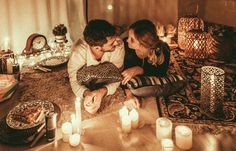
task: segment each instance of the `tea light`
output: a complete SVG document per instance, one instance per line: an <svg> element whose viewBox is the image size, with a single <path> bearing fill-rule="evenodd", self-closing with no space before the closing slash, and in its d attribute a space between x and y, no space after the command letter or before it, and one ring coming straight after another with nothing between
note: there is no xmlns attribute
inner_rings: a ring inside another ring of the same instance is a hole
<svg viewBox="0 0 236 151"><path fill-rule="evenodd" d="M79 124L79 120L80 119L76 118L75 114L72 114L71 116L72 130L73 133L77 133L79 129L78 130Z"/></svg>
<svg viewBox="0 0 236 151"><path fill-rule="evenodd" d="M78 134L74 134L70 136L69 140L69 144L74 147L79 145L80 143L80 135Z"/></svg>
<svg viewBox="0 0 236 151"><path fill-rule="evenodd" d="M133 128L137 128L138 127L139 119L139 115L137 111L138 110L132 109L129 114L129 116L131 120L131 127Z"/></svg>
<svg viewBox="0 0 236 151"><path fill-rule="evenodd" d="M128 133L131 132L131 120L129 116L123 116L121 119L122 130L124 133Z"/></svg>
<svg viewBox="0 0 236 151"><path fill-rule="evenodd" d="M174 147L174 143L173 143L172 139L162 139L161 141L162 151L173 151Z"/></svg>
<svg viewBox="0 0 236 151"><path fill-rule="evenodd" d="M122 117L124 117L128 116L128 112L129 112L127 107L125 106L123 106L119 111L120 122L122 119Z"/></svg>
<svg viewBox="0 0 236 151"><path fill-rule="evenodd" d="M64 142L68 142L70 137L72 134L72 124L70 122L66 122L64 123L63 124L61 129L62 131L62 137Z"/></svg>
<svg viewBox="0 0 236 151"><path fill-rule="evenodd" d="M181 125L177 126L176 126L175 130L176 144L180 149L182 149L187 150L192 148L192 131L189 127Z"/></svg>
<svg viewBox="0 0 236 151"><path fill-rule="evenodd" d="M158 118L156 121L156 136L158 140L164 139L167 138L171 139L172 137L172 123L168 118L162 117L163 118Z"/></svg>

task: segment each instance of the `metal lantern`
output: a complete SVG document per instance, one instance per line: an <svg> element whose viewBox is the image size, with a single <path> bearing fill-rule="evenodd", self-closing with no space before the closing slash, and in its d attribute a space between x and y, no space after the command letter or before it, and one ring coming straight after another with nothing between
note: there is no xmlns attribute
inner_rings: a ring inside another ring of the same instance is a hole
<svg viewBox="0 0 236 151"><path fill-rule="evenodd" d="M203 66L201 69L201 99L200 104L202 111L211 116L212 117L219 117L222 115L223 107L222 105L224 100L224 76L225 72L221 69L217 67L211 66Z"/></svg>
<svg viewBox="0 0 236 151"><path fill-rule="evenodd" d="M180 18L180 19L178 23L178 44L181 49L185 49L186 45L185 39L186 37L186 33L191 30L193 29L197 29L204 30L204 23L202 19L197 17L187 16L189 17L184 17Z"/></svg>
<svg viewBox="0 0 236 151"><path fill-rule="evenodd" d="M202 59L207 58L208 54L206 50L206 33L200 30L190 30L192 31L188 31L186 35L186 39L185 56L187 57L195 59Z"/></svg>

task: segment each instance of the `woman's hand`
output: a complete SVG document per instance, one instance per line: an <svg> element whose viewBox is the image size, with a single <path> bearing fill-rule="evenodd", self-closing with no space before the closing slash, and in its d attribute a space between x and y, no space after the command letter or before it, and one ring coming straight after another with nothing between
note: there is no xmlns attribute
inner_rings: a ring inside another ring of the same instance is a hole
<svg viewBox="0 0 236 151"><path fill-rule="evenodd" d="M143 74L144 71L143 68L142 68L138 66L134 66L136 67L132 67L125 70L121 73L124 78L122 81L122 85L124 85L132 78L137 75Z"/></svg>

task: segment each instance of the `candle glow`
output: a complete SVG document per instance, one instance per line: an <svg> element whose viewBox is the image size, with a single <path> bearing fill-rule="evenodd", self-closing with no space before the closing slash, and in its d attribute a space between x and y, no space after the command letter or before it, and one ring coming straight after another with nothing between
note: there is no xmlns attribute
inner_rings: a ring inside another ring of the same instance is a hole
<svg viewBox="0 0 236 151"><path fill-rule="evenodd" d="M176 145L181 149L187 150L192 148L192 130L188 127L186 126L180 125L175 128L175 129Z"/></svg>

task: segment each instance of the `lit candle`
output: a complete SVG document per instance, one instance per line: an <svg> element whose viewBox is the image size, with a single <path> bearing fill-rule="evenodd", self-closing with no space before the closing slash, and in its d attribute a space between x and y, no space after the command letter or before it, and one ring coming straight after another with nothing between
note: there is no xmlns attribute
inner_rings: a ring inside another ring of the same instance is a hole
<svg viewBox="0 0 236 151"><path fill-rule="evenodd" d="M162 117L163 118L158 118L156 121L156 136L158 140L164 139L167 138L171 139L172 137L172 123L168 118Z"/></svg>
<svg viewBox="0 0 236 151"><path fill-rule="evenodd" d="M79 129L79 120L80 119L76 118L75 114L72 114L71 117L72 129L73 133L76 133L80 131L78 131Z"/></svg>
<svg viewBox="0 0 236 151"><path fill-rule="evenodd" d="M181 125L177 126L176 126L175 130L176 144L180 149L182 149L187 150L192 148L192 131L189 127Z"/></svg>
<svg viewBox="0 0 236 151"><path fill-rule="evenodd" d="M77 123L78 121L78 125L77 132L80 133L81 133L82 129L82 123L81 108L81 98L77 97L75 103L76 117L75 116Z"/></svg>
<svg viewBox="0 0 236 151"><path fill-rule="evenodd" d="M193 47L196 49L198 49L198 41L196 40L194 40Z"/></svg>
<svg viewBox="0 0 236 151"><path fill-rule="evenodd" d="M137 111L138 110L132 109L129 114L131 121L131 127L133 128L137 128L138 127L139 119L139 115Z"/></svg>
<svg viewBox="0 0 236 151"><path fill-rule="evenodd" d="M211 112L214 112L215 110L215 106L214 105L216 104L212 102L215 102L215 88L214 75L211 75L210 80L210 107L209 107Z"/></svg>
<svg viewBox="0 0 236 151"><path fill-rule="evenodd" d="M12 58L8 58L7 61L7 73L12 74L13 73L13 69L14 59Z"/></svg>
<svg viewBox="0 0 236 151"><path fill-rule="evenodd" d="M74 147L79 145L80 143L80 135L78 134L74 134L70 136L69 140L69 144Z"/></svg>
<svg viewBox="0 0 236 151"><path fill-rule="evenodd" d="M173 143L172 139L162 139L161 141L162 151L173 151L174 147L174 143Z"/></svg>
<svg viewBox="0 0 236 151"><path fill-rule="evenodd" d="M131 120L129 116L122 116L121 120L122 130L124 133L130 133L131 131Z"/></svg>
<svg viewBox="0 0 236 151"><path fill-rule="evenodd" d="M121 122L122 117L124 117L128 116L128 112L129 112L127 107L125 106L123 106L119 111L119 117Z"/></svg>
<svg viewBox="0 0 236 151"><path fill-rule="evenodd" d="M72 134L72 124L70 122L66 122L64 123L63 124L61 129L62 131L62 137L64 142L68 142L70 137Z"/></svg>
<svg viewBox="0 0 236 151"><path fill-rule="evenodd" d="M8 51L9 47L9 38L7 37L5 37L4 42L3 50Z"/></svg>

